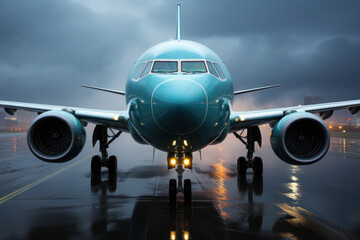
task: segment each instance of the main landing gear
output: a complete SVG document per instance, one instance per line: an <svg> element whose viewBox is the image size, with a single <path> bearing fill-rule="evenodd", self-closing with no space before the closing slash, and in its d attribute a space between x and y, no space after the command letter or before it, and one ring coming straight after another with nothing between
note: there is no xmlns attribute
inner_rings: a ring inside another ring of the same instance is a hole
<svg viewBox="0 0 360 240"><path fill-rule="evenodd" d="M112 142L118 137L119 137L122 132L120 130L116 133L111 129L109 128L112 133L112 135L108 136L108 130L107 126L97 125L94 130L92 142L93 146L95 146L96 142L99 141L99 146L100 144L99 151L101 152L101 156L97 155L92 156L91 167L91 173L94 175L99 175L101 172L101 168L104 167L108 168L109 175L110 174L116 174L117 172L117 157L113 155L112 154L109 158L108 155L107 149Z"/></svg>
<svg viewBox="0 0 360 240"><path fill-rule="evenodd" d="M242 156L238 158L237 163L237 169L238 175L243 176L245 176L248 168L252 168L253 170L253 174L257 176L262 176L263 170L263 166L262 159L259 157L253 157L253 155L255 151L255 143L256 141L261 149L262 142L260 130L258 126L255 127L253 127L247 128L247 133L246 137L242 136L244 130L239 134L235 132L234 133L234 134L246 147L248 151L247 152L246 158Z"/></svg>
<svg viewBox="0 0 360 240"><path fill-rule="evenodd" d="M176 203L177 195L177 193L182 192L184 195L184 200L185 204L190 204L192 199L191 179L186 179L184 180L184 184L182 183L183 173L186 167L187 168L192 169L192 154L177 154L169 153L167 158L168 162L168 169L170 169L174 168L177 173L178 179L170 179L169 182L169 202L172 203Z"/></svg>

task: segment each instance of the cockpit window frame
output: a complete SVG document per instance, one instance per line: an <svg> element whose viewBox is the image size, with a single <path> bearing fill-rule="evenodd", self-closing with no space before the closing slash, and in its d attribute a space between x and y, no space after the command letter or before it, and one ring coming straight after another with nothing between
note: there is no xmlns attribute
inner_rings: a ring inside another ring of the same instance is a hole
<svg viewBox="0 0 360 240"><path fill-rule="evenodd" d="M153 74L174 74L179 72L179 60L177 59L154 59L153 62L151 69L150 73L151 72ZM174 62L178 63L176 65L177 69L176 71L162 72L154 72L153 69L155 65L156 62Z"/></svg>
<svg viewBox="0 0 360 240"><path fill-rule="evenodd" d="M209 73L217 78L220 78L217 72L215 67L214 66L212 61L207 60L206 62L208 70ZM210 66L211 66L213 71L210 70Z"/></svg>
<svg viewBox="0 0 360 240"><path fill-rule="evenodd" d="M154 61L150 60L152 61L147 61L143 70L141 74L140 75L139 79L140 79L151 73L153 67ZM145 70L146 70L149 63L150 63L150 66L146 73L145 74Z"/></svg>
<svg viewBox="0 0 360 240"><path fill-rule="evenodd" d="M141 62L136 69L132 77L132 80L139 80L141 75L144 70L147 63L148 62Z"/></svg>
<svg viewBox="0 0 360 240"><path fill-rule="evenodd" d="M219 76L218 78L222 80L225 80L226 78L226 76L220 65L216 62L212 62L213 65L215 69ZM218 71L220 70L221 72Z"/></svg>
<svg viewBox="0 0 360 240"><path fill-rule="evenodd" d="M213 76L222 81L225 81L227 78L225 73L220 64L217 62L206 59L151 59L153 60L144 61L140 63L137 70L143 65L140 75L139 74L137 78L132 77L132 80L137 81L138 81L144 77L151 74L209 74ZM153 68L155 64L155 62L176 62L177 64L177 71L167 72L153 72ZM192 72L183 71L182 66L182 62L202 62L204 63L206 72L200 72L196 71ZM150 70L145 74L143 73L146 69L147 64L149 63L151 62ZM214 71L215 71L216 75L213 74L209 69L209 63L211 63ZM215 63L219 69L223 72L220 74L215 66ZM135 72L136 74L139 72Z"/></svg>
<svg viewBox="0 0 360 240"><path fill-rule="evenodd" d="M183 59L180 61L181 69L180 68L181 72L181 73L185 73L186 75L186 73L195 74L207 73L209 72L207 67L206 60L203 59L199 60L192 59L186 60L187 59ZM204 70L206 71L184 71L183 68L183 63L185 62L202 62L204 65Z"/></svg>
<svg viewBox="0 0 360 240"><path fill-rule="evenodd" d="M222 81L225 81L227 79L226 75L223 70L219 63L218 63L214 61L207 60L206 63L207 65L209 61L212 65L214 69L217 74L217 76L216 76L209 72L209 73L217 78ZM217 68L218 67L220 69L221 73L221 75L219 72ZM222 74L223 76L223 77L221 76ZM217 67L216 66L217 64Z"/></svg>

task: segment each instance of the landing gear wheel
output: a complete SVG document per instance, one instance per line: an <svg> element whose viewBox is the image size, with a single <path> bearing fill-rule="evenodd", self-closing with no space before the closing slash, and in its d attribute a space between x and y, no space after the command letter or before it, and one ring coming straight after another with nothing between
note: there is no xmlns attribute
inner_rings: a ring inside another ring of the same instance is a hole
<svg viewBox="0 0 360 240"><path fill-rule="evenodd" d="M259 157L255 157L253 160L253 174L257 176L262 176L263 170L263 166L262 159Z"/></svg>
<svg viewBox="0 0 360 240"><path fill-rule="evenodd" d="M185 204L191 204L192 198L192 197L191 180L189 179L185 179L184 182L184 200Z"/></svg>
<svg viewBox="0 0 360 240"><path fill-rule="evenodd" d="M101 172L101 157L97 155L95 155L92 157L91 166L91 171L92 175L99 175Z"/></svg>
<svg viewBox="0 0 360 240"><path fill-rule="evenodd" d="M246 157L239 157L237 161L237 169L238 175L243 176L247 175L246 174L247 166L247 162L245 158Z"/></svg>
<svg viewBox="0 0 360 240"><path fill-rule="evenodd" d="M109 157L108 164L108 168L109 174L116 174L117 172L117 157L113 155Z"/></svg>
<svg viewBox="0 0 360 240"><path fill-rule="evenodd" d="M176 181L175 179L170 179L169 184L169 202L172 203L176 203L177 194L177 190Z"/></svg>

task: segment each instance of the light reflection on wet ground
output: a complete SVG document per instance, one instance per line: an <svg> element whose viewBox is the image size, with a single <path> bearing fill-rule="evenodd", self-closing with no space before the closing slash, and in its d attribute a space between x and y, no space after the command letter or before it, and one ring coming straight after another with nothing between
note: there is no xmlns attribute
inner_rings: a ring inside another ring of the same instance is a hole
<svg viewBox="0 0 360 240"><path fill-rule="evenodd" d="M236 139L231 136L221 145L212 146L202 151L202 161L197 153L194 154L194 170L185 172L184 177L193 180L193 202L191 207L183 205L183 196L179 194L177 205L170 205L167 200L168 188L168 180L175 175L173 170L168 171L165 162L166 153L156 152L154 165L152 161L152 148L134 143L126 134L120 137L116 143L110 147L111 154L117 154L119 170L117 176L109 177L105 170L100 177L92 177L90 173L90 157L98 151L91 148L89 140L84 150L75 160L64 164L48 164L40 161L32 156L26 145L26 134L0 134L0 199L12 192L49 175L77 161L82 162L5 202L0 203L0 239L240 239L360 239L360 139L333 138L328 155L318 163L308 166L294 166L284 163L276 157L265 140L262 150L255 152L264 160L264 176L256 179L249 171L246 177L238 178L236 174L236 159L241 155L245 155L245 150Z"/></svg>

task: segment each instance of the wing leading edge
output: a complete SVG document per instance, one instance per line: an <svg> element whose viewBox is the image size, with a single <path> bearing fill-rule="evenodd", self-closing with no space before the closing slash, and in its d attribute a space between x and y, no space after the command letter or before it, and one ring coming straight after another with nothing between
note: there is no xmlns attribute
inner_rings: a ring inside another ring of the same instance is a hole
<svg viewBox="0 0 360 240"><path fill-rule="evenodd" d="M360 109L360 100L352 100L348 101L344 101L327 103L298 106L279 108L263 110L251 111L233 111L230 117L230 133L253 126L256 126L269 123L276 121L280 119L286 115L295 112L301 112L318 113L325 119L331 116L334 110L343 109L349 109L352 114L356 114Z"/></svg>
<svg viewBox="0 0 360 240"><path fill-rule="evenodd" d="M129 118L127 111L112 111L81 108L62 106L31 103L20 102L6 101L0 101L0 107L3 107L7 113L13 113L17 110L22 110L35 112L40 113L53 110L58 111L64 111L69 112L76 116L80 121L87 122L96 124L105 125L109 127L118 129L124 132L129 132L129 128L128 124Z"/></svg>

